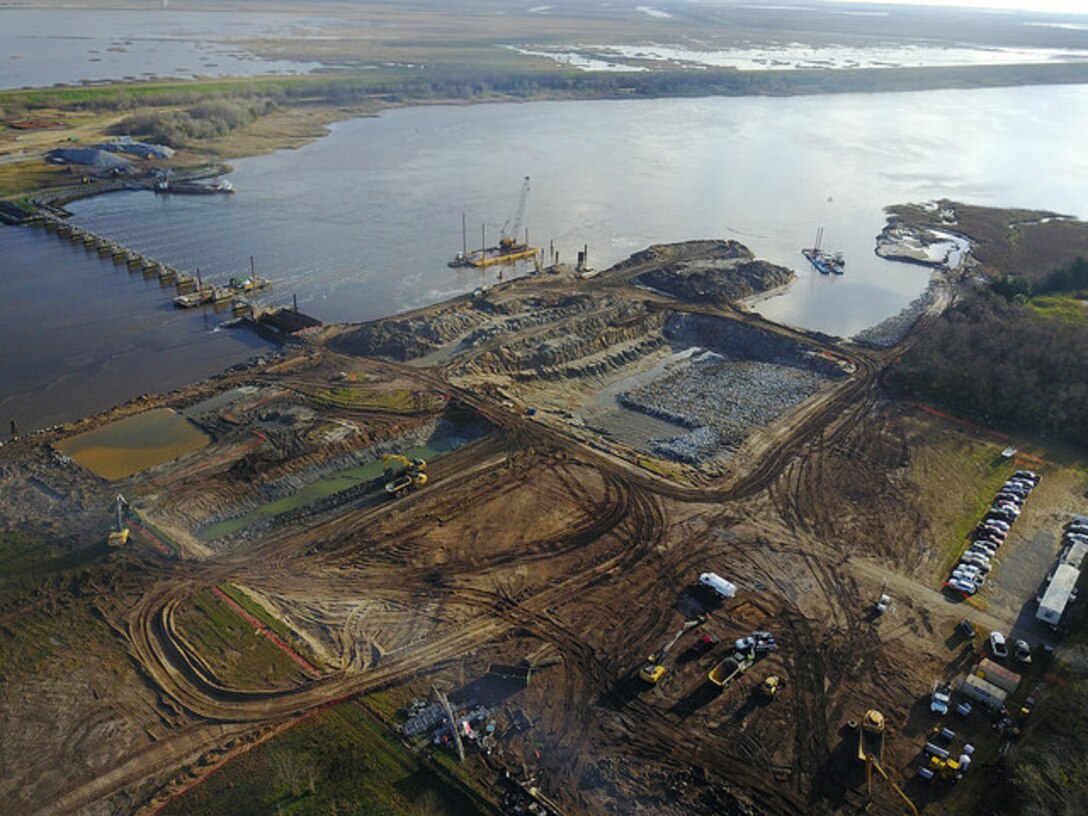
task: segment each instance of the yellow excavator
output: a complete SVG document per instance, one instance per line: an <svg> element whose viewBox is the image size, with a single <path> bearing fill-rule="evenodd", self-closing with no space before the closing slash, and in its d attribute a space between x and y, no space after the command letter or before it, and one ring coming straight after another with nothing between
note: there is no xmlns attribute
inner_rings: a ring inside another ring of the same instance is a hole
<svg viewBox="0 0 1088 816"><path fill-rule="evenodd" d="M107 542L110 547L120 547L127 544L130 534L130 530L124 523L124 508L129 505L122 495L118 494L115 504L116 508L116 530L109 531Z"/></svg>
<svg viewBox="0 0 1088 816"><path fill-rule="evenodd" d="M385 490L391 497L399 497L416 488L424 486L428 480L426 472L427 464L425 460L417 458L410 458L397 454L385 454L382 459L387 480Z"/></svg>

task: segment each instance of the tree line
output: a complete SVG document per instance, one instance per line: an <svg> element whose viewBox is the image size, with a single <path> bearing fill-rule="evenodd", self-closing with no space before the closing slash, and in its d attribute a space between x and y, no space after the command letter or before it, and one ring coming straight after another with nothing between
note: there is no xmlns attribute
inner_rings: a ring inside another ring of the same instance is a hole
<svg viewBox="0 0 1088 816"><path fill-rule="evenodd" d="M971 294L920 332L919 337L889 372L889 384L906 394L948 407L954 413L972 417L987 424L1041 432L1088 448L1088 321L1076 323L1041 318L1020 302L1011 301L986 289Z"/></svg>

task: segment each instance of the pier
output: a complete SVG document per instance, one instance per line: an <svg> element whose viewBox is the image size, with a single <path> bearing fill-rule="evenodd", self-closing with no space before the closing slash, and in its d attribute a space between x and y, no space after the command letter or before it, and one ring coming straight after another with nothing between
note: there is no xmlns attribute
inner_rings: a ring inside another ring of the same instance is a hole
<svg viewBox="0 0 1088 816"><path fill-rule="evenodd" d="M6 213L10 222L43 229L75 244L80 244L104 258L108 257L119 266L124 266L131 272L141 272L145 278L156 278L163 287L174 285L173 304L180 309L230 304L234 319L226 321L225 326L248 325L259 333L280 342L305 330L322 326L321 321L298 312L297 302L293 309L283 307L261 308L242 296L270 287L271 281L256 275L252 260L250 274L246 277L232 277L226 285L213 285L202 280L197 269L195 277L87 229L64 220L65 211L54 208L41 207L15 221L15 214Z"/></svg>
<svg viewBox="0 0 1088 816"><path fill-rule="evenodd" d="M22 223L54 233L59 237L66 238L73 244L81 244L89 250L93 250L103 257L109 256L116 264L125 266L132 271L142 271L145 275L158 277L160 281L167 283L174 282L179 294L192 290L194 286L192 277L155 259L151 258L84 228L65 221L58 215L40 210Z"/></svg>
<svg viewBox="0 0 1088 816"><path fill-rule="evenodd" d="M259 277L254 272L247 278L232 278L226 286L216 286L199 281L199 271L196 278L175 268L84 228L65 221L57 211L39 209L17 223L40 228L94 251L104 258L109 257L118 265L123 265L133 272L140 271L147 277L157 277L162 285L173 285L176 291L173 301L176 306L184 308L225 303L235 296L270 287L270 281Z"/></svg>

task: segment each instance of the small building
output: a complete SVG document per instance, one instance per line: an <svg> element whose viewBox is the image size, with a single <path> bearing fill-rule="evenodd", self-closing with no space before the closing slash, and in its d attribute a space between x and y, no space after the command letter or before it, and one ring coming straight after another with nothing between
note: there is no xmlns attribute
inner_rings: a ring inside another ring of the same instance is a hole
<svg viewBox="0 0 1088 816"><path fill-rule="evenodd" d="M91 148L60 148L49 151L45 154L45 160L50 163L59 164L77 165L90 168L94 171L105 173L130 173L135 171L131 161L123 157L104 150Z"/></svg>
<svg viewBox="0 0 1088 816"><path fill-rule="evenodd" d="M1052 626L1057 626L1073 594L1080 572L1076 567L1066 563L1062 563L1056 568L1054 575L1041 600L1036 615L1037 619Z"/></svg>
<svg viewBox="0 0 1088 816"><path fill-rule="evenodd" d="M960 690L964 695L994 709L998 709L1003 706L1008 695L1004 690L973 674L969 674L961 681Z"/></svg>
<svg viewBox="0 0 1088 816"><path fill-rule="evenodd" d="M988 658L983 658L976 667L973 673L978 677L1002 689L1010 694L1014 693L1021 681L1020 675L1007 669Z"/></svg>
<svg viewBox="0 0 1088 816"><path fill-rule="evenodd" d="M699 575L699 583L709 588L722 598L731 598L735 596L736 592L736 586L715 573L710 572Z"/></svg>

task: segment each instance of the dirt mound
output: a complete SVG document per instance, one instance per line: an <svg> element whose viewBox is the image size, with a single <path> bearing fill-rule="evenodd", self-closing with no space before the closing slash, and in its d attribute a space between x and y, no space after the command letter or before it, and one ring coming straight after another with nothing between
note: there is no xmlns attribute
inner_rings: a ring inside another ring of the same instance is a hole
<svg viewBox="0 0 1088 816"><path fill-rule="evenodd" d="M687 302L723 305L788 284L795 278L795 274L787 268L756 259L748 248L736 241L704 241L681 245L685 251L683 257L671 261L674 246L655 246L628 259L641 263L653 260L661 260L661 266L636 277L635 282Z"/></svg>

